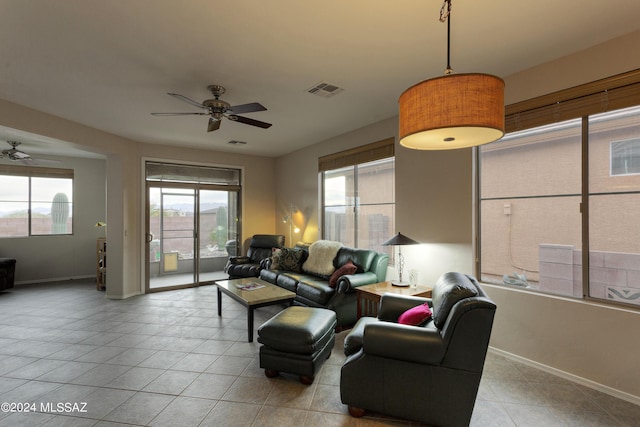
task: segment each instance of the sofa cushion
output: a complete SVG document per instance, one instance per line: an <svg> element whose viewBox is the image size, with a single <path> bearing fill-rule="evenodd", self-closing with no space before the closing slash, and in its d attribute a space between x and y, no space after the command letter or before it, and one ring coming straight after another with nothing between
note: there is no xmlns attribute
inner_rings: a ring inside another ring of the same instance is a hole
<svg viewBox="0 0 640 427"><path fill-rule="evenodd" d="M302 265L308 256L307 252L301 249L289 248L273 248L271 258L271 269L278 270L283 270L295 272L301 272Z"/></svg>
<svg viewBox="0 0 640 427"><path fill-rule="evenodd" d="M299 281L295 274L284 272L280 272L282 273L277 276L275 284L283 288L292 292L297 292L297 286Z"/></svg>
<svg viewBox="0 0 640 427"><path fill-rule="evenodd" d="M298 282L297 287L296 294L301 297L314 302L324 307L335 294L335 289L330 287L327 280L307 278Z"/></svg>
<svg viewBox="0 0 640 427"><path fill-rule="evenodd" d="M309 254L307 259L304 263L302 268L304 272L312 274L328 279L333 272L335 271L334 260L338 252L342 246L342 243L338 242L323 240L319 240L309 245Z"/></svg>
<svg viewBox="0 0 640 427"><path fill-rule="evenodd" d="M260 278L272 284L276 284L277 278L282 272L283 271L268 269L262 269L260 272Z"/></svg>
<svg viewBox="0 0 640 427"><path fill-rule="evenodd" d="M337 283L339 278L344 275L350 275L356 273L358 267L350 261L346 261L348 262L338 268L334 272L330 277L329 282L329 286L334 289L337 285Z"/></svg>
<svg viewBox="0 0 640 427"><path fill-rule="evenodd" d="M375 251L367 249L361 249L346 247L341 247L334 261L335 269L345 264L350 260L357 268L356 273L360 273L370 271L372 263L377 254Z"/></svg>
<svg viewBox="0 0 640 427"><path fill-rule="evenodd" d="M451 308L459 301L466 298L478 296L477 289L467 276L463 274L455 272L450 272L442 275L437 281L432 290L432 307L434 324L439 329L443 328L449 315Z"/></svg>

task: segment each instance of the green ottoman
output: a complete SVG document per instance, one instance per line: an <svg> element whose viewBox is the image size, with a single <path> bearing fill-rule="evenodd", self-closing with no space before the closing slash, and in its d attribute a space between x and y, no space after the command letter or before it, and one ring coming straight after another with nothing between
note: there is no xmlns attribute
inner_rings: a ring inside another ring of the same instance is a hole
<svg viewBox="0 0 640 427"><path fill-rule="evenodd" d="M270 319L259 328L257 341L263 344L260 348L260 367L265 369L265 375L270 378L277 376L279 372L283 372L299 375L302 383L307 385L312 383L316 374L326 359L329 357L335 341L336 313L331 310L319 308L293 306L287 308Z"/></svg>

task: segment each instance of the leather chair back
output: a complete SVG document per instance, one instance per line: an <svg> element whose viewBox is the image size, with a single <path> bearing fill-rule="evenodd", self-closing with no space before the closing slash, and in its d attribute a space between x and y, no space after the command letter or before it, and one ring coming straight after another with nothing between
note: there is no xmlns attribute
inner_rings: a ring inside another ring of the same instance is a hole
<svg viewBox="0 0 640 427"><path fill-rule="evenodd" d="M285 241L284 235L271 235L259 234L253 236L250 241L248 250L247 251L247 255L254 263L258 263L262 260L271 256L272 248L276 247L279 248L284 247Z"/></svg>

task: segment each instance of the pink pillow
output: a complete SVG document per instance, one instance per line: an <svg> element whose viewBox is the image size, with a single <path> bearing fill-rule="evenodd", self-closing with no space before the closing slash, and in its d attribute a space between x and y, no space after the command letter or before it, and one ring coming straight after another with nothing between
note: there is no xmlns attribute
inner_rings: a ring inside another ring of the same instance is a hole
<svg viewBox="0 0 640 427"><path fill-rule="evenodd" d="M349 261L334 271L330 277L329 282L329 286L334 289L337 285L337 282L340 277L344 275L354 274L357 270L357 266L350 261Z"/></svg>
<svg viewBox="0 0 640 427"><path fill-rule="evenodd" d="M413 325L414 326L419 325L427 320L431 317L432 313L430 308L427 303L424 303L408 310L401 314L398 320L399 324Z"/></svg>

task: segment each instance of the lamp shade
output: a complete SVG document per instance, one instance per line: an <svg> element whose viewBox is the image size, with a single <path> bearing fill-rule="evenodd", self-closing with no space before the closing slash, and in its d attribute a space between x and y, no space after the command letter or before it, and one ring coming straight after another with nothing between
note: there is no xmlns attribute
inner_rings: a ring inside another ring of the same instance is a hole
<svg viewBox="0 0 640 427"><path fill-rule="evenodd" d="M388 240L381 244L382 246L405 245L411 245L418 244L420 243L400 233L397 233L396 235Z"/></svg>
<svg viewBox="0 0 640 427"><path fill-rule="evenodd" d="M399 98L399 130L400 144L407 148L423 150L438 150L470 147L492 142L501 138L504 134L504 81L500 78L492 75L479 73L469 73L465 74L451 74L423 81L407 89Z"/></svg>

